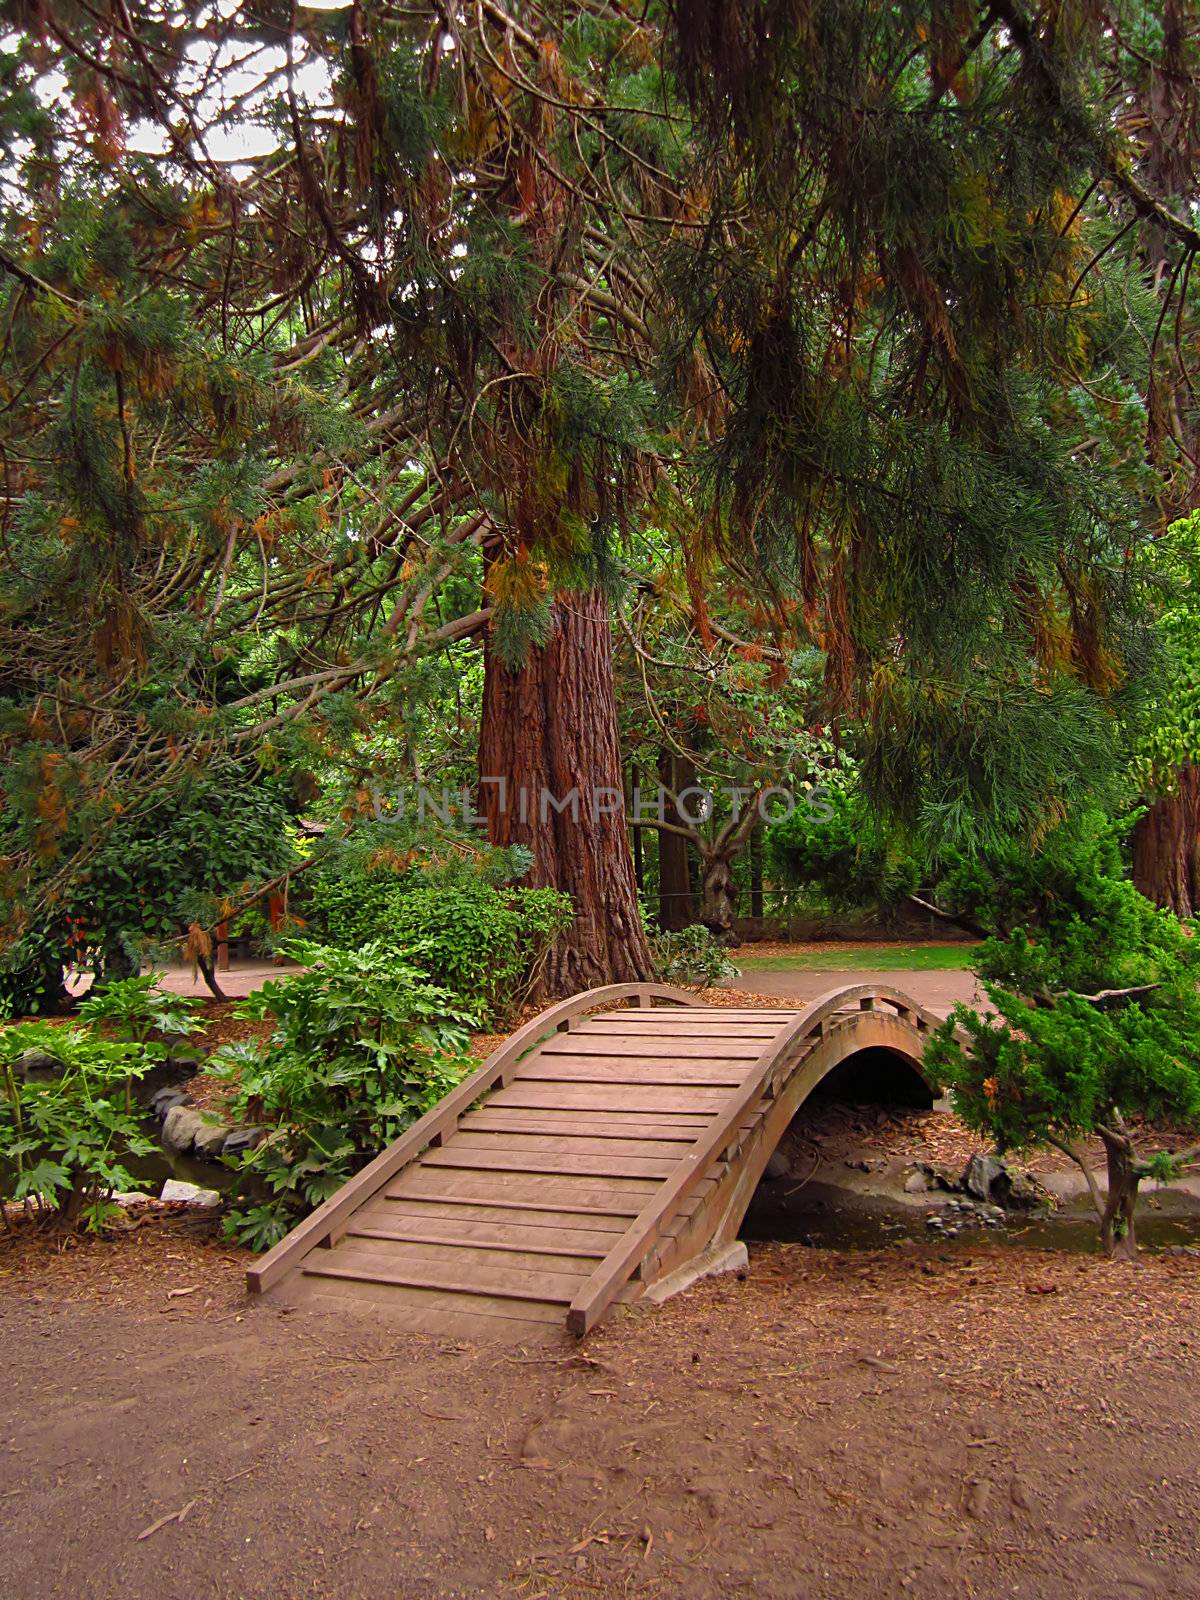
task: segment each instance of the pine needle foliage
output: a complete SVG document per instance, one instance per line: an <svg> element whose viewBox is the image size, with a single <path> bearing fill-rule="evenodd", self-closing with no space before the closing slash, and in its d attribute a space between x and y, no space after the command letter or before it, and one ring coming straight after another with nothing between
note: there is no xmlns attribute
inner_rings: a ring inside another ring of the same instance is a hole
<svg viewBox="0 0 1200 1600"><path fill-rule="evenodd" d="M1200 1128L1200 950L1194 926L1186 926L1138 893L1124 875L1115 826L1094 813L1054 831L1035 855L1011 845L988 863L965 862L940 885L939 898L969 913L989 934L975 966L994 1013L988 1015L960 1004L931 1040L926 1058L931 1075L954 1091L956 1108L971 1126L994 1140L1001 1152L1052 1145L1068 1153L1084 1171L1099 1217L1102 1242L1111 1254L1132 1254L1136 1248L1135 1211L1139 1185L1144 1177L1171 1178L1199 1154L1200 1149L1148 1152L1137 1123L1188 1129ZM1108 1187L1102 1194L1083 1146L1098 1135L1107 1157Z"/></svg>
<svg viewBox="0 0 1200 1600"><path fill-rule="evenodd" d="M1068 793L1117 760L1119 714L1137 704L1151 654L1130 555L1158 526L1148 478L1129 465L1129 414L1088 400L1121 378L1146 393L1145 351L1164 310L1146 290L1137 262L1111 250L1140 201L1122 181L1105 107L1113 58L1103 7L1064 23L1053 7L1022 20L1014 7L863 7L840 0L797 9L683 1L672 8L676 68L707 141L713 224L674 251L676 365L701 349L725 404L724 423L695 465L710 538L785 593L800 593L827 659L827 688L834 709L868 719L872 733L865 772L877 801L940 838L962 843L981 816L992 841L1015 826L1052 822ZM1176 260L1190 259L1197 241L1183 218ZM1104 183L1104 204L1087 200Z"/></svg>
<svg viewBox="0 0 1200 1600"><path fill-rule="evenodd" d="M1195 79L1189 34L1100 6L786 4L688 0L633 11L523 0L473 11L365 0L333 13L282 5L11 5L0 124L0 752L14 773L0 818L0 881L10 938L57 916L94 843L221 754L313 793L319 771L346 760L371 777L372 749L404 719L428 657L490 627L509 664L544 638L555 594L616 587L644 524L671 530L701 634L718 559L788 627L788 651L823 657L825 712L870 726L867 769L876 799L939 839L1050 826L1067 795L1117 763L1150 655L1132 569L1159 513L1150 488L1181 479L1195 406L1171 346L1187 351L1197 244L1182 166L1125 114L1160 56L1185 129Z"/></svg>

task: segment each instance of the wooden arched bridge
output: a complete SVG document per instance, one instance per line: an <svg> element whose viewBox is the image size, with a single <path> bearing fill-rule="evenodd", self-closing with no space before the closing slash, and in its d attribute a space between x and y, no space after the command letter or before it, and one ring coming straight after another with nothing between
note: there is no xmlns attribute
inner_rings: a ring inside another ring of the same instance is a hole
<svg viewBox="0 0 1200 1600"><path fill-rule="evenodd" d="M861 1050L882 1048L899 1058L897 1071L920 1070L926 1034L939 1021L901 991L872 984L841 988L799 1009L710 1008L682 989L646 984L596 988L553 1006L513 1034L487 1061L248 1271L249 1288L297 1302L359 1301L377 1307L405 1327L436 1333L521 1339L544 1336L555 1326L586 1334L616 1303L636 1300L650 1285L717 1245L734 1239L764 1169L798 1107L830 1070Z"/></svg>

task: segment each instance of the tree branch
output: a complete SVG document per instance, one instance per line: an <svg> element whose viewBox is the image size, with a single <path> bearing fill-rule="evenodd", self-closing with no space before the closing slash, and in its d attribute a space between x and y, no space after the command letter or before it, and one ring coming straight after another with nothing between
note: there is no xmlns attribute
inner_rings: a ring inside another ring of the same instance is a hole
<svg viewBox="0 0 1200 1600"><path fill-rule="evenodd" d="M1156 991L1163 986L1158 982L1123 988L1104 989L1093 994L1084 994L1069 990L1057 991L1053 994L1055 999L1073 997L1103 1009L1132 1001L1142 995Z"/></svg>
<svg viewBox="0 0 1200 1600"><path fill-rule="evenodd" d="M1086 1180L1092 1202L1098 1218L1103 1218L1105 1210L1105 1200L1094 1172L1083 1151L1075 1142L1047 1133L1046 1142L1068 1156L1079 1168Z"/></svg>
<svg viewBox="0 0 1200 1600"><path fill-rule="evenodd" d="M967 915L948 912L940 908L933 903L922 898L914 893L910 893L907 898L909 902L919 909L965 930L982 939L989 937L988 931Z"/></svg>
<svg viewBox="0 0 1200 1600"><path fill-rule="evenodd" d="M1163 1151L1159 1153L1169 1156L1172 1163L1181 1166L1188 1165L1200 1160L1200 1144L1178 1152ZM1134 1172L1139 1178L1153 1176L1152 1164L1144 1161L1140 1161L1134 1164Z"/></svg>

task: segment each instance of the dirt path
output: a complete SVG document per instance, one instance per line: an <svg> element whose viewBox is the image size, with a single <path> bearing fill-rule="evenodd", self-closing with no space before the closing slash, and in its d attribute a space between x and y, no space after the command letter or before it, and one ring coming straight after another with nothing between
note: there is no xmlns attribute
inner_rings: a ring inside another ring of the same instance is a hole
<svg viewBox="0 0 1200 1600"><path fill-rule="evenodd" d="M372 1323L284 1315L241 1296L242 1257L147 1228L118 1244L88 1246L67 1258L0 1250L0 1326L6 1378L0 1445L0 1594L7 1600L215 1600L470 1597L667 1597L691 1600L973 1596L1190 1597L1200 1593L1200 1499L1192 1425L1200 1376L1196 1262L1156 1258L1129 1270L1065 1257L994 1251L944 1257L922 1247L861 1258L771 1245L755 1250L749 1280L708 1283L649 1315L628 1315L585 1342L546 1354L396 1335Z"/></svg>
<svg viewBox="0 0 1200 1600"><path fill-rule="evenodd" d="M902 990L940 1016L946 1016L958 1001L979 1007L986 999L976 987L977 980L971 972L959 970L936 970L841 968L762 969L756 966L747 954L741 977L731 980L728 987L791 1001L807 1002L837 988L855 984L877 984Z"/></svg>

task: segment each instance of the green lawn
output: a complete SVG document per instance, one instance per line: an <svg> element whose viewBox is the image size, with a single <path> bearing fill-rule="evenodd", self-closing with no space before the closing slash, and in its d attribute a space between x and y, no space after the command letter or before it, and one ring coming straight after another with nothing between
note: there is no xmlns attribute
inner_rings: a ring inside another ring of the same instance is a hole
<svg viewBox="0 0 1200 1600"><path fill-rule="evenodd" d="M774 954L755 957L751 947L731 952L733 960L743 971L830 970L916 970L920 971L963 970L969 967L977 947L972 945L919 943L908 945L863 945L852 948L836 948L809 950L790 955Z"/></svg>

